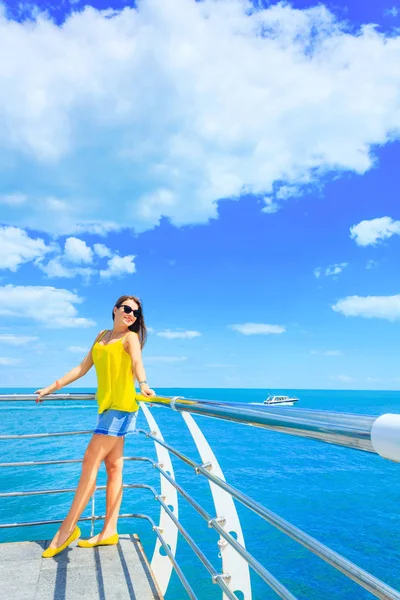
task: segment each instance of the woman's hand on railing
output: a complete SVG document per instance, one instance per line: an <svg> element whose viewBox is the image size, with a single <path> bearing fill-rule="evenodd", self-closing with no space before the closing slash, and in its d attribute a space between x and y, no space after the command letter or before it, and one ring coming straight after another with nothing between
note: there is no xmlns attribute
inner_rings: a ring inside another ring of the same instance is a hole
<svg viewBox="0 0 400 600"><path fill-rule="evenodd" d="M51 393L52 391L51 386L49 386L35 391L34 393L37 394L36 403L42 403L43 401L43 397Z"/></svg>
<svg viewBox="0 0 400 600"><path fill-rule="evenodd" d="M147 385L149 384L143 383L140 387L140 393L144 396L148 397L155 396L156 394L156 392Z"/></svg>

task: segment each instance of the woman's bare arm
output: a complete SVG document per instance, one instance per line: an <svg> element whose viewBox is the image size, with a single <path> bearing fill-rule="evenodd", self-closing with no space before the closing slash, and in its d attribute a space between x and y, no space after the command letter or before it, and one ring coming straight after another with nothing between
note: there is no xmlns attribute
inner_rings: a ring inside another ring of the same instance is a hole
<svg viewBox="0 0 400 600"><path fill-rule="evenodd" d="M141 384L140 382L144 382L146 379L146 373L143 365L141 348L139 339L137 334L133 332L130 332L125 339L124 346L131 358L132 364L132 368L134 376L137 380L140 386L140 393L146 396L155 396L155 391L150 388L147 382Z"/></svg>
<svg viewBox="0 0 400 600"><path fill-rule="evenodd" d="M44 388L40 389L35 392L38 396L36 401L41 402L42 397L52 393L57 390L64 387L82 377L88 372L93 365L92 350L93 346L97 341L102 333L101 331L96 338L93 344L91 349L81 363L77 366L72 369L55 382Z"/></svg>

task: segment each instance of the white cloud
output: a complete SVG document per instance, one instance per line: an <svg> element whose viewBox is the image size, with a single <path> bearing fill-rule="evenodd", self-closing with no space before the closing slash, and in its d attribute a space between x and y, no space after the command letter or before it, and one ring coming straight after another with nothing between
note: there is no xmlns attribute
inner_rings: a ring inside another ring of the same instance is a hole
<svg viewBox="0 0 400 600"><path fill-rule="evenodd" d="M370 296L366 297L354 296L350 296L340 300L336 304L332 306L333 310L347 316L357 316L367 318L377 318L386 319L390 321L400 320L400 294L391 296Z"/></svg>
<svg viewBox="0 0 400 600"><path fill-rule="evenodd" d="M331 376L330 379L334 381L338 381L344 383L348 383L356 381L356 379L352 377L345 375L337 375L335 376Z"/></svg>
<svg viewBox="0 0 400 600"><path fill-rule="evenodd" d="M313 350L312 349L311 354L316 355L335 356L342 356L343 354L343 352L338 350L334 350L318 351Z"/></svg>
<svg viewBox="0 0 400 600"><path fill-rule="evenodd" d="M5 203L3 222L25 227L30 226L55 233L76 234L80 231L103 231L130 226L140 231L156 226L163 214L175 225L202 223L217 217L217 200L251 193L273 199L267 210L330 172L365 173L375 163L374 148L398 138L400 129L398 60L400 37L396 31L386 35L370 24L352 32L321 4L303 11L282 3L258 9L243 0L228 0L193 2L186 0L142 0L138 10L126 7L123 11L100 12L91 7L77 11L60 27L43 16L34 21L16 22L1 16L0 54L8 57L2 72L6 84L0 88L0 148L5 159L0 194L30 194L22 208ZM17 190L9 190L9 177L20 182Z"/></svg>
<svg viewBox="0 0 400 600"><path fill-rule="evenodd" d="M79 275L88 282L92 276L98 272L103 279L135 273L136 269L134 262L135 256L131 255L121 257L117 254L113 253L108 247L103 244L94 244L93 249L86 244L86 242L78 238L71 237L66 240L64 253L57 256L49 261L45 265L42 259L38 259L35 264L50 278L73 278ZM99 271L98 266L94 261L94 257L103 258L111 257L107 262L107 268ZM91 266L75 266L82 263L91 264Z"/></svg>
<svg viewBox="0 0 400 600"><path fill-rule="evenodd" d="M395 221L390 217L384 217L361 221L359 224L355 225L350 228L350 237L360 246L375 245L395 235L400 235L400 221Z"/></svg>
<svg viewBox="0 0 400 600"><path fill-rule="evenodd" d="M371 260L373 259L367 261L366 268L368 270L370 270L374 268L378 265L377 261L373 261L375 260Z"/></svg>
<svg viewBox="0 0 400 600"><path fill-rule="evenodd" d="M270 214L277 212L281 205L280 201L284 201L294 197L298 197L302 195L310 179L308 176L302 176L296 185L276 185L272 196L265 196L264 199L265 206L262 210L262 212Z"/></svg>
<svg viewBox="0 0 400 600"><path fill-rule="evenodd" d="M0 357L0 366L11 366L19 364L21 361L21 360L16 358Z"/></svg>
<svg viewBox="0 0 400 600"><path fill-rule="evenodd" d="M328 277L330 276L336 279L339 274L348 266L348 263L338 263L327 267L326 269L323 269L319 267L314 270L314 274L316 278L320 278L322 274Z"/></svg>
<svg viewBox="0 0 400 600"><path fill-rule="evenodd" d="M166 364L183 362L187 360L187 356L148 356L150 357L145 357L144 360L145 364L151 364L164 363Z"/></svg>
<svg viewBox="0 0 400 600"><path fill-rule="evenodd" d="M72 237L68 237L65 242L64 255L65 259L73 263L81 264L82 263L91 263L93 259L93 253L91 249L87 246L86 242L78 238Z"/></svg>
<svg viewBox="0 0 400 600"><path fill-rule="evenodd" d="M28 197L27 195L18 193L14 193L12 194L8 194L0 195L0 203L3 204L11 206L21 206L27 201Z"/></svg>
<svg viewBox="0 0 400 600"><path fill-rule="evenodd" d="M202 335L200 332L196 331L188 330L184 331L172 331L168 329L167 330L159 332L157 332L157 336L164 337L170 339L192 339L196 337L198 337Z"/></svg>
<svg viewBox="0 0 400 600"><path fill-rule="evenodd" d="M81 354L86 354L89 352L89 348L85 347L77 346L69 346L68 349L69 352Z"/></svg>
<svg viewBox="0 0 400 600"><path fill-rule="evenodd" d="M43 240L38 238L32 238L24 231L15 227L4 226L0 228L0 269L8 269L14 272L18 269L21 264L43 257L48 253L55 249L51 246L47 246Z"/></svg>
<svg viewBox="0 0 400 600"><path fill-rule="evenodd" d="M113 254L109 248L103 244L99 243L97 243L93 245L93 250L98 257L102 258L111 258Z"/></svg>
<svg viewBox="0 0 400 600"><path fill-rule="evenodd" d="M73 278L79 275L83 277L87 282L91 276L97 272L93 268L87 267L71 267L66 265L62 263L63 256L52 258L47 264L43 264L42 261L39 261L35 264L50 278Z"/></svg>
<svg viewBox="0 0 400 600"><path fill-rule="evenodd" d="M399 14L399 9L395 6L394 6L390 9L386 9L384 12L384 16L386 16L397 17Z"/></svg>
<svg viewBox="0 0 400 600"><path fill-rule="evenodd" d="M70 223L66 226L65 224L61 227L59 232L76 233L86 233L94 235L102 236L106 237L110 232L116 232L120 230L124 225L120 224L110 221L93 221L84 220L74 223ZM127 225L125 223L125 228Z"/></svg>
<svg viewBox="0 0 400 600"><path fill-rule="evenodd" d="M38 337L30 336L24 336L12 334L0 334L0 344L6 344L15 346L19 346L27 344L38 340Z"/></svg>
<svg viewBox="0 0 400 600"><path fill-rule="evenodd" d="M134 261L135 257L134 255L120 256L116 255L109 259L105 270L100 270L100 276L104 278L118 277L123 275L132 274L136 272L136 267Z"/></svg>
<svg viewBox="0 0 400 600"><path fill-rule="evenodd" d="M266 196L264 198L265 207L261 211L268 214L273 214L277 212L279 210L280 206L277 202L274 201L272 197Z"/></svg>
<svg viewBox="0 0 400 600"><path fill-rule="evenodd" d="M39 322L48 328L81 327L90 327L96 324L93 320L79 317L75 305L83 303L83 299L76 294L65 289L58 289L53 287L41 286L21 286L7 285L0 288L0 316L10 317L11 316L19 320L26 320Z"/></svg>
<svg viewBox="0 0 400 600"><path fill-rule="evenodd" d="M258 323L245 323L243 324L238 324L230 325L230 328L241 333L245 335L266 334L266 335L275 334L280 334L286 331L284 327L278 325L274 325Z"/></svg>

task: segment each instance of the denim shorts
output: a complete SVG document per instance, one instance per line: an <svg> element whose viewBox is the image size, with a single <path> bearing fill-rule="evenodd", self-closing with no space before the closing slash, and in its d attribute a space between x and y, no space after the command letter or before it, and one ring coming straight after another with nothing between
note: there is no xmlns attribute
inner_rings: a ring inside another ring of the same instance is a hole
<svg viewBox="0 0 400 600"><path fill-rule="evenodd" d="M134 412L127 412L111 409L109 409L98 415L98 418L96 426L93 432L95 434L99 434L120 437L137 432L136 431L136 422L138 411Z"/></svg>

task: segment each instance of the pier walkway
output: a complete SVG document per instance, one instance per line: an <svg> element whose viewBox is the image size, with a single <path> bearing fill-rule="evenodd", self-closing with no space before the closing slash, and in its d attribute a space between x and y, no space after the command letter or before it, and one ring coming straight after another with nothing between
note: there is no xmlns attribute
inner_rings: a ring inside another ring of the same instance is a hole
<svg viewBox="0 0 400 600"><path fill-rule="evenodd" d="M62 553L52 559L41 559L41 553L48 545L50 541L17 542L0 544L0 577L2 598L10 600L163 600L139 539L136 535L121 534L118 546L107 546L90 549L81 549L74 543Z"/></svg>

